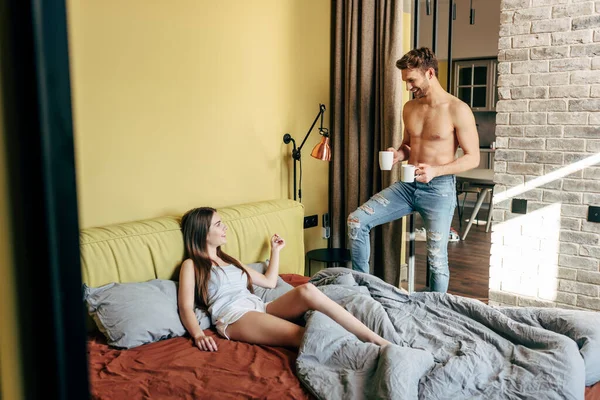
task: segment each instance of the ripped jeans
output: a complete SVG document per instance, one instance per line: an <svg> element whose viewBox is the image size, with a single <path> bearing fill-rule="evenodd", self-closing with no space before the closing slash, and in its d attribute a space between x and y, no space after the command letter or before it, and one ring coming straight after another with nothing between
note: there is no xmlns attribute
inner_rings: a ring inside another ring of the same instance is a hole
<svg viewBox="0 0 600 400"><path fill-rule="evenodd" d="M447 292L449 280L448 254L447 248L451 223L456 205L456 179L454 175L445 175L433 178L429 183L412 182L408 183L399 181L378 193L349 215L347 221L353 270L369 273L370 241L370 230L374 227L400 218L417 210L424 220L427 235L427 257L430 268L430 286L432 291L439 292Z"/></svg>

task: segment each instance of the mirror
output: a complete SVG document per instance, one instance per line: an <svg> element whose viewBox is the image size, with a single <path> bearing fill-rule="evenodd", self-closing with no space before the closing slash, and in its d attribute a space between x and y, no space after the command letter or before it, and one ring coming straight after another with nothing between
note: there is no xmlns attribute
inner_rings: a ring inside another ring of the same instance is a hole
<svg viewBox="0 0 600 400"><path fill-rule="evenodd" d="M489 250L491 242L490 216L491 204L491 191L493 187L494 149L490 148L495 140L496 113L495 106L497 100L496 89L497 60L500 18L500 0L414 0L413 5L416 17L413 35L414 48L425 46L431 48L438 58L438 77L442 87L468 104L471 108L475 117L480 141L480 166L464 174L457 174L457 182L460 182L457 199L462 212L455 212L451 227L451 241L448 245L448 256L451 272L449 292L487 300L489 272ZM416 241L415 245L416 291L428 285L426 281L427 247L423 219L417 215L414 222ZM471 24L471 3L477 11L477 18ZM459 234L464 240L452 244L453 232ZM477 210L477 216L473 217L473 210Z"/></svg>

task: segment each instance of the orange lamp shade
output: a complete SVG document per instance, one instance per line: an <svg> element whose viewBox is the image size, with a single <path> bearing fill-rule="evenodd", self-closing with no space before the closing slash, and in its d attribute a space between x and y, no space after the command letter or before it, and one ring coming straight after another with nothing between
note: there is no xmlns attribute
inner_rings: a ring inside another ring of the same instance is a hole
<svg viewBox="0 0 600 400"><path fill-rule="evenodd" d="M329 143L329 137L325 136L321 136L321 141L312 149L311 156L317 159L324 161L331 161L331 149Z"/></svg>

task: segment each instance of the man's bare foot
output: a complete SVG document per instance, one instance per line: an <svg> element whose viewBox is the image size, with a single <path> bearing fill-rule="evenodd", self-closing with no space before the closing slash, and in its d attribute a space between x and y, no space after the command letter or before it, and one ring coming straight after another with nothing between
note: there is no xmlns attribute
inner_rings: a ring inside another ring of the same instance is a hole
<svg viewBox="0 0 600 400"><path fill-rule="evenodd" d="M392 344L392 343L377 335L377 338L371 342L373 342L373 343L380 346L380 347L384 347L388 345Z"/></svg>

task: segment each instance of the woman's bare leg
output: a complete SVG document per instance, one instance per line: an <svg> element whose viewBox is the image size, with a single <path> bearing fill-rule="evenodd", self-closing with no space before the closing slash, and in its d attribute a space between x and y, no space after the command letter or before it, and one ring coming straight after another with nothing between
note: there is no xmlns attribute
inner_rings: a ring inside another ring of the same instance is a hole
<svg viewBox="0 0 600 400"><path fill-rule="evenodd" d="M288 320L293 320L299 317L308 310L317 310L327 315L347 330L355 335L361 340L365 342L371 342L382 346L390 343L372 331L359 320L338 304L329 298L313 285L309 283L297 287L283 295L267 305L266 313Z"/></svg>
<svg viewBox="0 0 600 400"><path fill-rule="evenodd" d="M226 329L226 334L233 340L241 341L250 343L277 346L299 347L304 333L304 328L286 320L275 316L260 312L251 311L247 313L234 323L229 325Z"/></svg>

